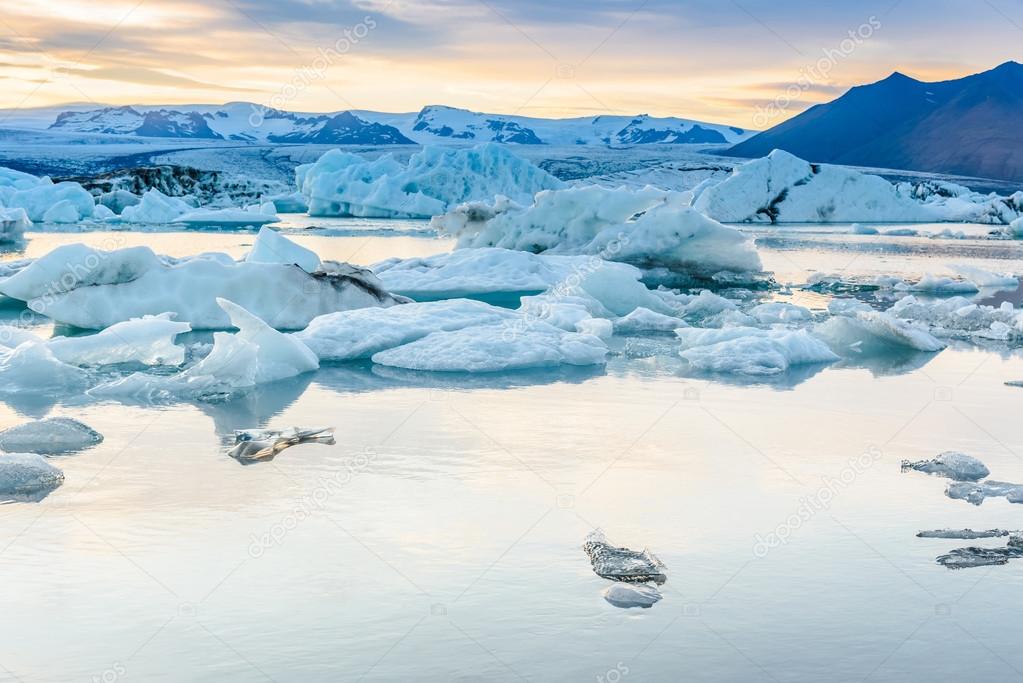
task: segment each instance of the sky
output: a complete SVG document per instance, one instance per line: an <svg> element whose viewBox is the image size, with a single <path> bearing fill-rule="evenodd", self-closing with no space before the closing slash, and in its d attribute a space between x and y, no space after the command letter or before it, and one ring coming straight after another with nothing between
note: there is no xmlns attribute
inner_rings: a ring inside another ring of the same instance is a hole
<svg viewBox="0 0 1023 683"><path fill-rule="evenodd" d="M248 101L285 110L315 112L361 109L394 112L416 111L428 104L443 104L485 112L550 117L606 114L676 116L758 129L772 126L819 102L832 100L854 85L879 80L896 70L924 80L945 80L984 70L1020 56L1023 39L1023 1L1019 0L506 0L74 0L19 0L6 4L0 18L0 108L32 108L72 102L103 104L174 104Z"/></svg>

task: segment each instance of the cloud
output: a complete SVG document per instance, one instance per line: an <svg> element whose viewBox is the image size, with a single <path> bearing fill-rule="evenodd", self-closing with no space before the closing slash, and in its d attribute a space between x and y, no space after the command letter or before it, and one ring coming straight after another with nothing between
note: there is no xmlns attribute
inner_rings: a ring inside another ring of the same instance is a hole
<svg viewBox="0 0 1023 683"><path fill-rule="evenodd" d="M95 68L58 68L54 71L68 75L100 80L113 81L159 86L195 88L222 91L253 92L252 89L207 83L189 78L178 76L157 70L142 67L122 66L110 66Z"/></svg>

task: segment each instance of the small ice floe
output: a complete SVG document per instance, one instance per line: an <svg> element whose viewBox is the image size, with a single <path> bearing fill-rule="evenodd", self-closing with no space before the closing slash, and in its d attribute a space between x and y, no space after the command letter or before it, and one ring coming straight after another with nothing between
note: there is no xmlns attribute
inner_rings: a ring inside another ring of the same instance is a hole
<svg viewBox="0 0 1023 683"><path fill-rule="evenodd" d="M980 483L968 482L959 482L950 484L946 490L946 497L957 500L964 500L974 505L980 506L988 498L1005 498L1008 502L1018 504L1023 503L1023 485L989 480Z"/></svg>
<svg viewBox="0 0 1023 683"><path fill-rule="evenodd" d="M604 590L602 594L606 601L616 607L623 608L649 608L662 599L662 595L656 587L645 584L636 584L620 582L616 582Z"/></svg>
<svg viewBox="0 0 1023 683"><path fill-rule="evenodd" d="M47 493L60 486L64 480L63 472L52 465L40 455L32 453L0 453L0 496L7 498L32 497Z"/></svg>
<svg viewBox="0 0 1023 683"><path fill-rule="evenodd" d="M926 274L917 283L904 283L896 286L895 289L906 291L936 294L967 294L979 292L978 285L968 280L959 280L947 277L930 274Z"/></svg>
<svg viewBox="0 0 1023 683"><path fill-rule="evenodd" d="M878 229L869 226L865 226L859 223L854 223L850 229L851 234L858 235L878 235L879 233Z"/></svg>
<svg viewBox="0 0 1023 683"><path fill-rule="evenodd" d="M1010 532L1005 530L997 529L976 531L971 529L962 529L958 530L950 529L944 529L940 530L927 530L918 532L916 537L923 538L948 539L971 540L986 538L995 538L1009 536Z"/></svg>
<svg viewBox="0 0 1023 683"><path fill-rule="evenodd" d="M618 582L633 583L649 583L662 584L668 579L663 572L665 565L648 550L638 551L612 546L601 530L597 529L589 533L584 541L583 548L589 557L593 570L598 576Z"/></svg>
<svg viewBox="0 0 1023 683"><path fill-rule="evenodd" d="M825 342L804 331L768 330L750 327L731 327L718 329L683 328L675 331L683 346L679 354L694 369L701 372L726 373L756 376L774 375L786 372L791 366L833 362L840 359Z"/></svg>
<svg viewBox="0 0 1023 683"><path fill-rule="evenodd" d="M65 417L55 417L22 424L0 432L0 449L9 452L18 452L51 455L83 450L103 442L103 435L77 420Z"/></svg>
<svg viewBox="0 0 1023 683"><path fill-rule="evenodd" d="M970 547L958 548L936 558L936 562L950 569L957 569L1004 565L1013 559L1023 558L1023 536L1012 536L1005 547L988 548L976 547Z"/></svg>
<svg viewBox="0 0 1023 683"><path fill-rule="evenodd" d="M928 352L936 352L946 348L946 344L936 338L924 327L898 319L888 313L855 307L850 310L848 314L838 314L816 327L813 332L824 339L835 352L851 355L865 355L898 349L907 349Z"/></svg>
<svg viewBox="0 0 1023 683"><path fill-rule="evenodd" d="M630 334L656 332L670 333L677 329L689 326L684 321L678 318L653 311L644 307L640 307L626 315L613 320L613 327L615 332L621 334Z"/></svg>
<svg viewBox="0 0 1023 683"><path fill-rule="evenodd" d="M277 222L281 220L275 215L268 215L236 208L226 208L222 209L194 209L186 212L176 217L172 222L195 226L259 226L269 223Z"/></svg>
<svg viewBox="0 0 1023 683"><path fill-rule="evenodd" d="M757 305L747 313L761 324L767 325L797 323L811 320L813 316L810 310L804 307L782 302L771 302Z"/></svg>
<svg viewBox="0 0 1023 683"><path fill-rule="evenodd" d="M926 324L933 335L940 338L952 338L973 340L982 339L1011 342L1018 341L1023 335L1023 313L1007 301L996 307L975 304L966 298L959 297L933 302L923 302L912 296L907 296L897 301L888 312L898 318Z"/></svg>
<svg viewBox="0 0 1023 683"><path fill-rule="evenodd" d="M962 275L981 288L1014 289L1018 288L1020 283L1018 278L1014 275L1010 273L996 273L966 264L956 264L950 267Z"/></svg>
<svg viewBox="0 0 1023 683"><path fill-rule="evenodd" d="M307 272L311 273L316 271L321 265L321 260L316 253L291 241L284 237L274 229L264 226L260 230L252 249L245 258L245 262L292 264L297 265Z"/></svg>
<svg viewBox="0 0 1023 683"><path fill-rule="evenodd" d="M242 462L271 461L283 450L300 444L313 443L332 445L336 444L333 427L313 428L304 428L295 427L282 430L240 430L235 432L236 446L229 452L230 456Z"/></svg>
<svg viewBox="0 0 1023 683"><path fill-rule="evenodd" d="M976 482L990 474L989 469L979 460L971 456L959 452L949 451L940 454L933 459L913 462L906 460L902 461L902 471L912 470L950 479L961 482Z"/></svg>
<svg viewBox="0 0 1023 683"><path fill-rule="evenodd" d="M166 313L155 316L147 316L118 323L94 335L70 337L57 337L46 341L46 346L58 360L72 365L85 366L99 366L126 363L136 363L149 366L182 364L185 359L185 348L174 343L177 336L192 331L189 323L173 321L173 314Z"/></svg>

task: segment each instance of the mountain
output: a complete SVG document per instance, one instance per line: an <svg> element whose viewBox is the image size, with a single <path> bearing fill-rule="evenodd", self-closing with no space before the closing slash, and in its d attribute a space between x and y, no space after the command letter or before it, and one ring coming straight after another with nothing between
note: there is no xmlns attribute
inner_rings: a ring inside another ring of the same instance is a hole
<svg viewBox="0 0 1023 683"><path fill-rule="evenodd" d="M525 145L580 145L625 146L649 144L735 144L754 134L739 128L677 118L602 116L565 119L548 119L482 113L438 105L427 106L417 113L392 114L359 110L322 114L309 114L267 109L250 103L236 102L223 105L145 106L121 106L88 109L78 106L73 110L59 112L47 128L54 131L156 137L245 141L271 143L379 145L400 144L471 144L490 142Z"/></svg>
<svg viewBox="0 0 1023 683"><path fill-rule="evenodd" d="M802 114L732 147L725 154L750 158L762 157L779 148L809 161L944 173L1016 181L1023 181L1023 69L1020 63L1008 62L992 70L959 79L933 83L923 82L898 73L874 84L856 87L830 103L814 106Z"/></svg>

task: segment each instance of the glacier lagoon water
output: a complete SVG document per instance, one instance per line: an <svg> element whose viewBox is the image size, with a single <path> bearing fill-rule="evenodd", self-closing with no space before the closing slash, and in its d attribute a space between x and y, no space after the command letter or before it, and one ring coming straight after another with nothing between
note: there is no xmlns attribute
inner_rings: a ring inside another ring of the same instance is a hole
<svg viewBox="0 0 1023 683"><path fill-rule="evenodd" d="M944 480L900 472L899 463L957 449L981 458L999 480L1023 481L1023 436L1017 426L1023 391L1002 383L1023 377L1023 359L1015 352L955 345L945 352L805 369L765 383L686 376L667 336L617 340L609 367L484 376L430 376L348 363L264 388L238 401L154 407L85 402L74 396L0 401L0 429L46 414L75 416L105 435L102 446L57 460L68 481L44 500L0 507L0 681L120 680L274 681L509 680L1001 680L1020 676L1017 606L1023 594L1018 565L949 571L933 560L954 547L1004 543L915 538L918 530L943 528L1023 528L1023 509L996 499L978 507L944 498ZM959 262L1018 271L1018 242L851 236L800 228L789 233L758 229L764 260L782 281L798 282L813 270L914 275ZM616 543L649 548L667 565L663 599L650 609L617 609L600 596L609 582L594 575L580 544L598 526ZM369 263L390 256L426 255L451 247L449 242L419 234L423 224L337 224L327 230L367 230L367 236L299 235L296 240L325 256ZM36 256L63 242L80 241L107 247L144 244L174 256L219 249L239 256L252 241L251 232L43 233L3 257ZM234 428L322 424L337 427L337 446L299 445L267 463L245 467L227 456ZM825 296L796 291L797 303L823 306ZM13 321L19 311L7 306L0 316Z"/></svg>

